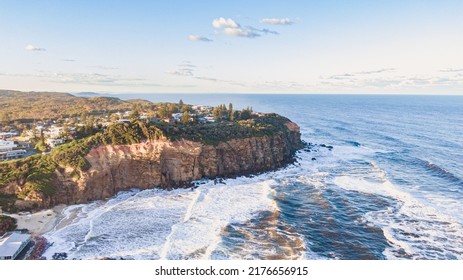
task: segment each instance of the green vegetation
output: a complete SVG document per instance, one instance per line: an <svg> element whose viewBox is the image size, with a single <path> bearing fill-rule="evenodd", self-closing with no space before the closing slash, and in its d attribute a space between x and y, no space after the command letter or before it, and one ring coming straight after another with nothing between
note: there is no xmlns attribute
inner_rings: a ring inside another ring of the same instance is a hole
<svg viewBox="0 0 463 280"><path fill-rule="evenodd" d="M55 162L47 155L42 155L40 154L17 160L0 163L0 188L7 186L10 183L15 183L21 187L20 191L16 193L16 197L22 199L33 197L38 193L39 194L46 198L55 194L56 190L53 182L56 177L55 170L57 166ZM13 197L9 196L0 196L0 206L5 210L12 209L14 201Z"/></svg>
<svg viewBox="0 0 463 280"><path fill-rule="evenodd" d="M160 129L167 138L174 141L175 140L184 139L212 145L216 145L222 142L234 139L274 135L276 133L282 133L287 131L287 127L283 124L289 120L276 114L267 114L262 116L250 115L249 119L234 121L226 121L226 120L213 123L197 124L199 123L182 123L178 124L160 123L155 124L156 127Z"/></svg>
<svg viewBox="0 0 463 280"><path fill-rule="evenodd" d="M82 98L63 93L47 93L33 94L9 91L0 91L0 106L2 110L0 121L5 126L14 123L17 129L18 118L45 118L54 123L60 123L63 129L61 133L69 142L52 149L50 153L33 155L22 159L0 162L0 193L9 193L2 190L12 183L18 187L14 195L0 195L0 207L6 211L14 209L15 199L49 199L57 192L55 181L58 172L69 166L74 169L72 176L78 177L91 167L85 157L92 148L102 145L124 145L140 143L142 141L164 139L173 141L184 139L215 146L222 142L234 139L265 136L288 132L285 123L289 120L276 114L255 114L250 107L240 111L233 108L233 104L217 106L211 110L207 109L202 111L194 110L192 106L185 104L180 100L178 104L172 103L153 103L141 100L123 101L117 98L101 97ZM34 135L35 149L44 152L49 150L45 142L44 133L41 129L40 135ZM172 115L181 112L181 117L172 124ZM73 115L65 122L53 118ZM36 122L26 124L35 132ZM70 134L70 127L74 127L74 133ZM210 122L213 115L216 122ZM128 117L129 121L123 119Z"/></svg>
<svg viewBox="0 0 463 280"><path fill-rule="evenodd" d="M0 90L0 108L2 108L2 112L0 116L0 122L6 122L12 120L40 119L44 120L57 119L65 117L76 117L94 115L110 114L114 112L131 110L135 105L140 110L152 112L156 110L156 105L148 101L137 99L125 101L118 98L99 96L87 98L85 97L77 97L67 93L45 92L38 93L36 92L23 92L7 90Z"/></svg>

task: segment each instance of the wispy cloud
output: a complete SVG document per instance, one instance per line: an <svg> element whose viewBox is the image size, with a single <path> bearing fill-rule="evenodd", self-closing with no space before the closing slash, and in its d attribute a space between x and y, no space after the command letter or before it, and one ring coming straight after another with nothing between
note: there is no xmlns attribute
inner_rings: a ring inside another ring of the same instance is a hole
<svg viewBox="0 0 463 280"><path fill-rule="evenodd" d="M401 88L426 88L444 86L459 86L463 85L463 75L458 71L439 71L444 73L440 75L423 75L415 76L395 75L392 68L379 69L381 70L356 72L330 76L326 77L320 77L320 84L336 88L373 88L377 89L392 88L396 89ZM383 74L381 75L373 75L375 74ZM382 73L389 73L387 75Z"/></svg>
<svg viewBox="0 0 463 280"><path fill-rule="evenodd" d="M458 69L452 68L449 68L445 69L439 71L441 72L456 73L463 72L463 68Z"/></svg>
<svg viewBox="0 0 463 280"><path fill-rule="evenodd" d="M290 25L294 23L293 21L292 21L288 18L264 18L259 21L262 23L263 23L275 25Z"/></svg>
<svg viewBox="0 0 463 280"><path fill-rule="evenodd" d="M94 65L89 67L101 70L117 70L120 68L116 67L101 65Z"/></svg>
<svg viewBox="0 0 463 280"><path fill-rule="evenodd" d="M178 67L191 68L196 68L197 66L193 64L189 61L185 61L177 66L180 66Z"/></svg>
<svg viewBox="0 0 463 280"><path fill-rule="evenodd" d="M192 73L195 72L191 69L183 68L184 69L180 69L172 71L167 71L166 73L168 74L180 76L191 76L195 75Z"/></svg>
<svg viewBox="0 0 463 280"><path fill-rule="evenodd" d="M29 51L46 51L46 49L41 47L37 47L29 44L30 45L25 46L24 50Z"/></svg>
<svg viewBox="0 0 463 280"><path fill-rule="evenodd" d="M179 76L185 76L190 77L194 76L194 73L196 66L189 61L185 61L178 65L178 69L174 70L166 71L167 75L168 74Z"/></svg>
<svg viewBox="0 0 463 280"><path fill-rule="evenodd" d="M72 59L62 59L63 61L68 62L76 62L76 60Z"/></svg>
<svg viewBox="0 0 463 280"><path fill-rule="evenodd" d="M325 79L341 80L350 79L357 76L361 76L379 74L386 73L395 71L395 68L381 68L383 69L364 71L357 72L338 74L326 77L321 77Z"/></svg>
<svg viewBox="0 0 463 280"><path fill-rule="evenodd" d="M58 72L37 72L33 74L30 74L0 73L0 76L19 77L34 78L53 83L66 84L88 85L97 86L101 86L101 85L113 87L127 86L132 87L146 87L163 86L143 78L126 77L117 75L110 75L99 73L80 73Z"/></svg>
<svg viewBox="0 0 463 280"><path fill-rule="evenodd" d="M254 30L254 28L248 28L250 27L245 28L241 27L241 25L232 19L230 18L226 19L222 17L215 19L212 22L212 26L217 29L221 31L224 35L236 37L253 38L258 37L261 35L259 33Z"/></svg>
<svg viewBox="0 0 463 280"><path fill-rule="evenodd" d="M197 35L189 35L188 38L188 40L195 42L211 42L214 41L206 37Z"/></svg>
<svg viewBox="0 0 463 280"><path fill-rule="evenodd" d="M276 31L264 28L265 29L259 29L251 26L247 26L248 29L254 32L258 32L264 34L269 34L278 35L280 34Z"/></svg>
<svg viewBox="0 0 463 280"><path fill-rule="evenodd" d="M363 71L354 73L357 74L362 74L366 75L373 74L377 74L386 72L390 72L395 71L395 68L383 68L383 69L368 71Z"/></svg>
<svg viewBox="0 0 463 280"><path fill-rule="evenodd" d="M197 80L210 82L217 83L225 83L230 85L246 87L247 85L238 81L230 80L220 79L213 77L205 76L196 74L197 70L197 66L192 63L193 62L187 61L185 61L180 64L177 65L178 69L172 71L172 70L164 72L167 74L184 77L186 79L195 79Z"/></svg>

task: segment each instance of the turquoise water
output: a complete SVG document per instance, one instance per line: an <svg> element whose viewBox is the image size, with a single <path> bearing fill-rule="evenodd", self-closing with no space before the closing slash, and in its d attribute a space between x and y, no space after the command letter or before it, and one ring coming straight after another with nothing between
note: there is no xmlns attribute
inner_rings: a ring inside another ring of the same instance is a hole
<svg viewBox="0 0 463 280"><path fill-rule="evenodd" d="M154 190L125 192L110 200L69 207L63 211L67 219L47 236L54 244L46 253L47 258L56 252L67 252L70 258L118 257L132 259L276 259L290 258L330 259L463 259L463 97L449 96L371 96L349 95L186 95L114 95L123 98L141 98L153 101L178 101L181 97L185 103L214 105L233 102L235 108L253 107L254 111L275 112L284 115L300 125L303 140L312 144L309 149L299 152L297 163L280 170L249 178L228 179L222 184L204 180L195 190L160 191ZM334 146L329 150L321 144Z"/></svg>

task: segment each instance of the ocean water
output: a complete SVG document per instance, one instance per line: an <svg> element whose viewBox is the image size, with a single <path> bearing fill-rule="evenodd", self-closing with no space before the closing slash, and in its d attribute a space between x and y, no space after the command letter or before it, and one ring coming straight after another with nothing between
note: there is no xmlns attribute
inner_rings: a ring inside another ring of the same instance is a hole
<svg viewBox="0 0 463 280"><path fill-rule="evenodd" d="M114 95L123 98L142 98L154 101L178 101L181 97L185 103L214 105L233 102L235 108L252 106L255 111L274 112L284 115L300 125L303 140L313 145L297 153L297 162L282 169L252 177L228 179L221 183L207 180L199 181L196 189L127 191L105 201L98 201L88 204L70 206L63 210L64 219L45 237L54 244L44 253L48 259L58 252L66 252L69 259L91 259L105 257L131 259L463 259L463 97L449 96L371 96L349 95Z"/></svg>

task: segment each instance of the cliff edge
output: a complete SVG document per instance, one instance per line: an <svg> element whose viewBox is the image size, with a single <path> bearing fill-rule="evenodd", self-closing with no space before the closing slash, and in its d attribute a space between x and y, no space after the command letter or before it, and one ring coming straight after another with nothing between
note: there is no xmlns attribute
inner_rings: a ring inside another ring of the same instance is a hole
<svg viewBox="0 0 463 280"><path fill-rule="evenodd" d="M48 202L49 206L61 203L69 204L82 203L94 200L107 198L122 190L133 188L148 189L157 187L167 189L187 186L191 181L203 178L226 177L231 177L273 170L292 162L294 152L302 147L299 128L295 123L289 122L287 124L289 133L279 133L274 135L230 140L214 146L187 140L170 141L164 140L145 141L141 143L129 145L104 145L91 149L86 158L91 166L87 171L80 173L76 180L75 170L69 168L57 173L57 183L61 185L58 192Z"/></svg>
<svg viewBox="0 0 463 280"><path fill-rule="evenodd" d="M108 198L120 191L132 188L146 189L153 188L161 188L168 189L188 186L191 181L203 178L232 177L274 170L294 161L294 153L303 146L298 125L286 119L283 126L269 134L238 138L227 139L213 144L205 142L189 140L184 137L177 140L171 138L149 139L141 139L138 143L126 144L100 144L89 147L83 158L85 168L72 167L66 164L52 163L52 157L46 162L43 157L37 160L42 165L40 170L51 170L51 174L45 176L36 184L42 188L35 187L33 191L28 190L28 181L31 177L10 176L12 179L0 189L0 195L22 195L14 202L14 208L18 210L24 209L47 208L61 203L68 204L86 203L90 201ZM34 159L26 160L15 164L20 168L29 165L32 172L37 165Z"/></svg>

